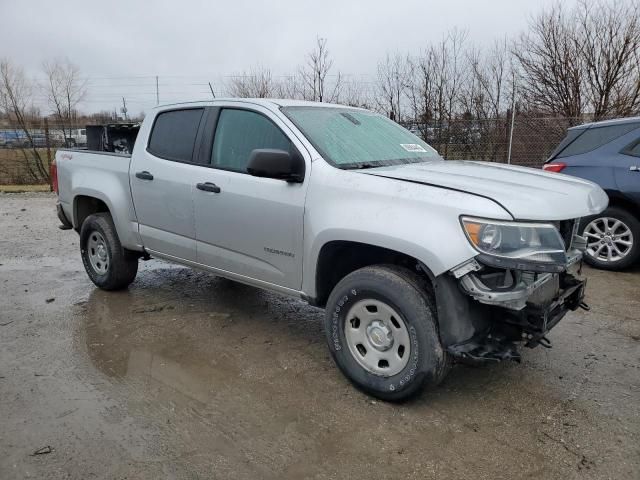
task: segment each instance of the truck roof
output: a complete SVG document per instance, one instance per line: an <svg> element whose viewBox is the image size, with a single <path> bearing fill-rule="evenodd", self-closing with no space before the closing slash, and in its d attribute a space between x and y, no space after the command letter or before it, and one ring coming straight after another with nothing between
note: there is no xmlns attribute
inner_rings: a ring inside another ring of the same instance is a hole
<svg viewBox="0 0 640 480"><path fill-rule="evenodd" d="M193 105L214 106L219 103L230 102L237 102L261 105L269 108L278 107L303 106L310 107L330 107L351 108L356 109L358 108L340 104L289 99L259 98L236 98L230 97L228 98L217 98L213 100L184 102L174 103L159 105L153 108L164 108L170 106Z"/></svg>

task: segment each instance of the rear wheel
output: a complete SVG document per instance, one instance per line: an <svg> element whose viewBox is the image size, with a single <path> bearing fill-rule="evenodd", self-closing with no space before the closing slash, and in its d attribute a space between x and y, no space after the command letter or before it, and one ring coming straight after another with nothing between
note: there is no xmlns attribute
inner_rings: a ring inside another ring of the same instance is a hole
<svg viewBox="0 0 640 480"><path fill-rule="evenodd" d="M587 247L585 261L595 267L608 270L620 270L628 267L637 261L640 256L640 221L626 210L616 207L609 207L599 215L586 218L582 220L580 230L587 241Z"/></svg>
<svg viewBox="0 0 640 480"><path fill-rule="evenodd" d="M395 266L375 266L363 268L351 273L341 280L331 293L326 307L325 328L330 351L339 368L354 385L373 396L390 401L403 400L419 392L423 387L436 385L446 375L449 365L447 357L441 346L436 325L435 306L420 277L408 269Z"/></svg>
<svg viewBox="0 0 640 480"><path fill-rule="evenodd" d="M82 225L80 236L81 255L86 272L95 285L105 290L116 290L126 288L136 277L138 266L138 255L134 252L124 249L121 245L111 217L109 213L97 213L87 217Z"/></svg>

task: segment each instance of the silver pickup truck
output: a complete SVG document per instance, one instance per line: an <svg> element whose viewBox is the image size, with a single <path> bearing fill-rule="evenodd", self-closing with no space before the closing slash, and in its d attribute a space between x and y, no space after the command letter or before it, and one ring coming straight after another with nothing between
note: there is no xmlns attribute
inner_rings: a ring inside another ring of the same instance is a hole
<svg viewBox="0 0 640 480"><path fill-rule="evenodd" d="M568 311L583 306L585 280L580 276L585 240L576 234L577 219L601 212L607 205L607 195L592 182L533 169L484 162L444 161L430 145L387 118L363 109L299 101L235 99L161 106L153 110L141 124L131 155L59 149L53 169L61 226L79 232L82 261L91 280L101 289L125 289L136 277L139 259L154 257L200 269L250 285L301 298L326 310L325 330L329 348L340 370L359 388L384 400L400 400L442 380L454 359L482 362L520 358L519 347L551 346L546 335Z"/></svg>

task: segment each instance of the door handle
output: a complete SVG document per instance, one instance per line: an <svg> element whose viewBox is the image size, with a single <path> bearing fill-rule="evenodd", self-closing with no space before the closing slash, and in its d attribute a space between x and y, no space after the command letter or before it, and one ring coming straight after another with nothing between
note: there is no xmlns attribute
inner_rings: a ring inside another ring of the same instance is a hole
<svg viewBox="0 0 640 480"><path fill-rule="evenodd" d="M640 172L640 167L635 165L631 166L629 168L630 171L639 172Z"/></svg>
<svg viewBox="0 0 640 480"><path fill-rule="evenodd" d="M146 171L142 171L140 172L136 172L135 174L136 178L138 178L144 180L153 180L154 178L152 174L150 172Z"/></svg>
<svg viewBox="0 0 640 480"><path fill-rule="evenodd" d="M220 193L221 191L220 187L219 187L213 183L209 182L206 182L202 183L197 183L196 188L203 191L216 193Z"/></svg>

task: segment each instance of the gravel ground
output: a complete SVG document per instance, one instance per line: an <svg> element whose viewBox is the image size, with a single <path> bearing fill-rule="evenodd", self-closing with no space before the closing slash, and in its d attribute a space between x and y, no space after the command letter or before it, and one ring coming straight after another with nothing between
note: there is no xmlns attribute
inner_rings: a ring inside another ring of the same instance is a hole
<svg viewBox="0 0 640 480"><path fill-rule="evenodd" d="M526 350L522 364L506 363L480 368L456 366L441 387L401 406L375 401L351 387L330 360L324 341L321 311L298 301L158 261L145 262L129 291L110 293L95 289L80 264L77 234L58 230L52 194L0 194L0 479L40 478L105 479L285 478L548 479L639 479L640 471L640 269L619 274L588 270L590 312L571 312L550 335L555 348Z"/></svg>

